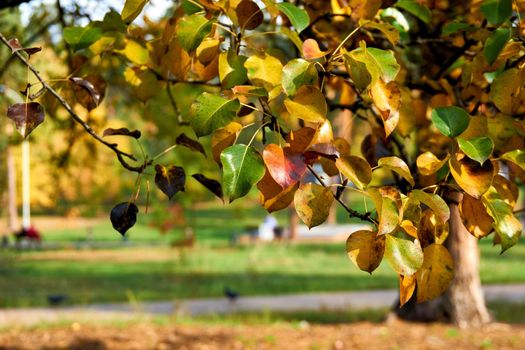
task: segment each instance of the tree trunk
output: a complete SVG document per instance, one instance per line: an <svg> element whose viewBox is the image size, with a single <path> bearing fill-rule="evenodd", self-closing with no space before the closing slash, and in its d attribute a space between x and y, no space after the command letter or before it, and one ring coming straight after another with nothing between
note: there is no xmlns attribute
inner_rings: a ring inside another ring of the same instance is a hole
<svg viewBox="0 0 525 350"><path fill-rule="evenodd" d="M446 245L455 263L455 274L452 282L444 297L445 308L450 316L452 322L462 328L479 326L490 321L490 317L486 307L479 274L479 257L478 240L474 237L465 229L460 216L458 208L458 204L462 198L462 194L458 192L454 192L448 197L451 214L449 235L446 242Z"/></svg>
<svg viewBox="0 0 525 350"><path fill-rule="evenodd" d="M445 294L440 298L425 303L417 304L414 297L401 309L397 303L396 312L397 316L405 320L426 322L435 321L443 321L450 322L462 328L477 327L490 321L490 316L486 307L479 275L479 252L477 239L472 236L464 227L459 212L458 205L463 195L457 191L449 194L447 199L450 207L449 235L446 241L446 245L455 263L454 278Z"/></svg>
<svg viewBox="0 0 525 350"><path fill-rule="evenodd" d="M13 233L19 229L18 224L17 202L16 189L16 173L15 162L13 154L13 146L8 144L6 148L7 185L8 189L7 203L8 209L8 227L11 233Z"/></svg>

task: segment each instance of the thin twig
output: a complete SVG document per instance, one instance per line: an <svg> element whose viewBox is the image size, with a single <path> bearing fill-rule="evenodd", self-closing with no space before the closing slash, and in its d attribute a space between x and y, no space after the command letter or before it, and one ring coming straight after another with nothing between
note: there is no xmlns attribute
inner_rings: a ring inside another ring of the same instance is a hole
<svg viewBox="0 0 525 350"><path fill-rule="evenodd" d="M356 211L350 208L339 198L332 193L332 194L334 198L345 210L349 215L350 217L354 217L358 218L363 221L369 222L373 224L375 224L371 217L371 213L369 212L363 214ZM314 170L311 166L312 165L307 165L308 170L309 170L312 174L323 187L328 188L328 187L321 178Z"/></svg>
<svg viewBox="0 0 525 350"><path fill-rule="evenodd" d="M18 50L12 53L32 72L42 85L42 87L51 93L66 110L70 115L74 121L81 125L89 135L90 135L96 140L110 149L116 154L117 158L124 168L131 171L142 173L146 167L152 164L152 160L145 160L144 163L139 166L134 166L128 163L125 159L126 158L137 161L134 155L125 152L119 149L117 144L106 141L93 130L73 109L66 100L43 79L38 72ZM0 33L0 39L10 50L11 47L8 41L2 33Z"/></svg>

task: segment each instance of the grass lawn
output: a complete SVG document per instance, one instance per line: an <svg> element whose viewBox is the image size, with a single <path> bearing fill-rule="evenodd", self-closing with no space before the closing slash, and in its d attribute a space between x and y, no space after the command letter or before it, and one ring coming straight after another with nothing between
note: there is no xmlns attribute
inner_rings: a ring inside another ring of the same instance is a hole
<svg viewBox="0 0 525 350"><path fill-rule="evenodd" d="M40 306L46 304L46 296L52 294L67 294L73 304L126 301L135 299L139 301L222 296L224 287L229 286L244 295L252 295L393 288L397 288L397 279L385 261L371 276L356 269L346 257L343 243L333 244L264 245L251 247L208 246L205 242L190 250L175 250L164 247L144 248L128 248L108 250L78 250L47 252L31 252L2 254L0 265L0 306L7 307ZM484 283L510 283L525 282L525 271L522 266L525 256L525 246L519 244L500 257L498 248L492 248L489 241L480 243L482 254L481 275Z"/></svg>

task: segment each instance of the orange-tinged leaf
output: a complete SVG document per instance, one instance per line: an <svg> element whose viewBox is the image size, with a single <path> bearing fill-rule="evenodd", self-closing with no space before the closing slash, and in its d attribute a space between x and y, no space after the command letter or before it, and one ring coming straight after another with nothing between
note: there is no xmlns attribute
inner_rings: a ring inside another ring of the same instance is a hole
<svg viewBox="0 0 525 350"><path fill-rule="evenodd" d="M349 156L342 156L336 160L335 164L341 173L359 188L362 189L366 187L370 183L372 176L372 170L370 166L367 161L362 158L355 156L347 155Z"/></svg>
<svg viewBox="0 0 525 350"><path fill-rule="evenodd" d="M276 211L286 208L293 201L295 192L299 186L299 182L292 185L285 189L284 189L278 184L275 181L267 169L265 175L257 185L260 193L261 202L266 210L270 213Z"/></svg>
<svg viewBox="0 0 525 350"><path fill-rule="evenodd" d="M301 185L299 189L295 192L294 203L299 218L310 228L320 225L328 218L329 211L334 199L333 195L330 189L314 183L306 183Z"/></svg>
<svg viewBox="0 0 525 350"><path fill-rule="evenodd" d="M218 129L212 134L211 145L212 152L214 160L218 163L220 163L220 155L223 150L228 147L234 144L237 137L238 132L242 129L242 125L236 122L232 122L222 128Z"/></svg>
<svg viewBox="0 0 525 350"><path fill-rule="evenodd" d="M444 246L437 244L432 244L424 249L423 253L424 257L423 263L420 269L416 272L417 286L417 301L422 302L430 300L435 298L442 294L448 287L454 276L454 262L449 252Z"/></svg>
<svg viewBox="0 0 525 350"><path fill-rule="evenodd" d="M301 180L307 169L304 157L301 153L295 152L289 147L282 148L275 144L268 144L263 152L263 158L268 170L274 179L281 187L286 188Z"/></svg>
<svg viewBox="0 0 525 350"><path fill-rule="evenodd" d="M400 307L401 307L407 303L409 301L413 294L415 290L416 284L416 279L415 275L409 276L398 275L399 279L399 289L400 295L399 293Z"/></svg>
<svg viewBox="0 0 525 350"><path fill-rule="evenodd" d="M490 187L492 183L494 175L494 168L492 162L488 161L483 163L482 165L460 153L454 154L449 161L449 163L451 172L455 180L464 191L473 197L479 199Z"/></svg>
<svg viewBox="0 0 525 350"><path fill-rule="evenodd" d="M385 235L378 235L377 232L373 232L368 230L362 230L351 233L346 242L346 248L347 254L350 259L359 269L370 273L376 269L380 264L383 257L385 246Z"/></svg>
<svg viewBox="0 0 525 350"><path fill-rule="evenodd" d="M459 207L462 220L465 227L472 235L479 239L485 237L493 231L493 223L494 221L487 211L481 200L473 197L465 193Z"/></svg>
<svg viewBox="0 0 525 350"><path fill-rule="evenodd" d="M302 49L303 57L308 60L314 60L325 56L330 52L328 51L321 51L319 47L319 45L316 40L312 39L308 39L303 42Z"/></svg>

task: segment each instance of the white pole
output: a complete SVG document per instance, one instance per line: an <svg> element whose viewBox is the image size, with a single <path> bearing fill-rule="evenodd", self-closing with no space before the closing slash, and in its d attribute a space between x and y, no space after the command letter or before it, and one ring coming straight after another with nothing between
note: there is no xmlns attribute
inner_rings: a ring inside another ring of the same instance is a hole
<svg viewBox="0 0 525 350"><path fill-rule="evenodd" d="M23 223L22 221L23 228L27 229L31 226L30 221L30 147L29 143L26 139L22 144L22 182L23 206L22 210L23 218Z"/></svg>

